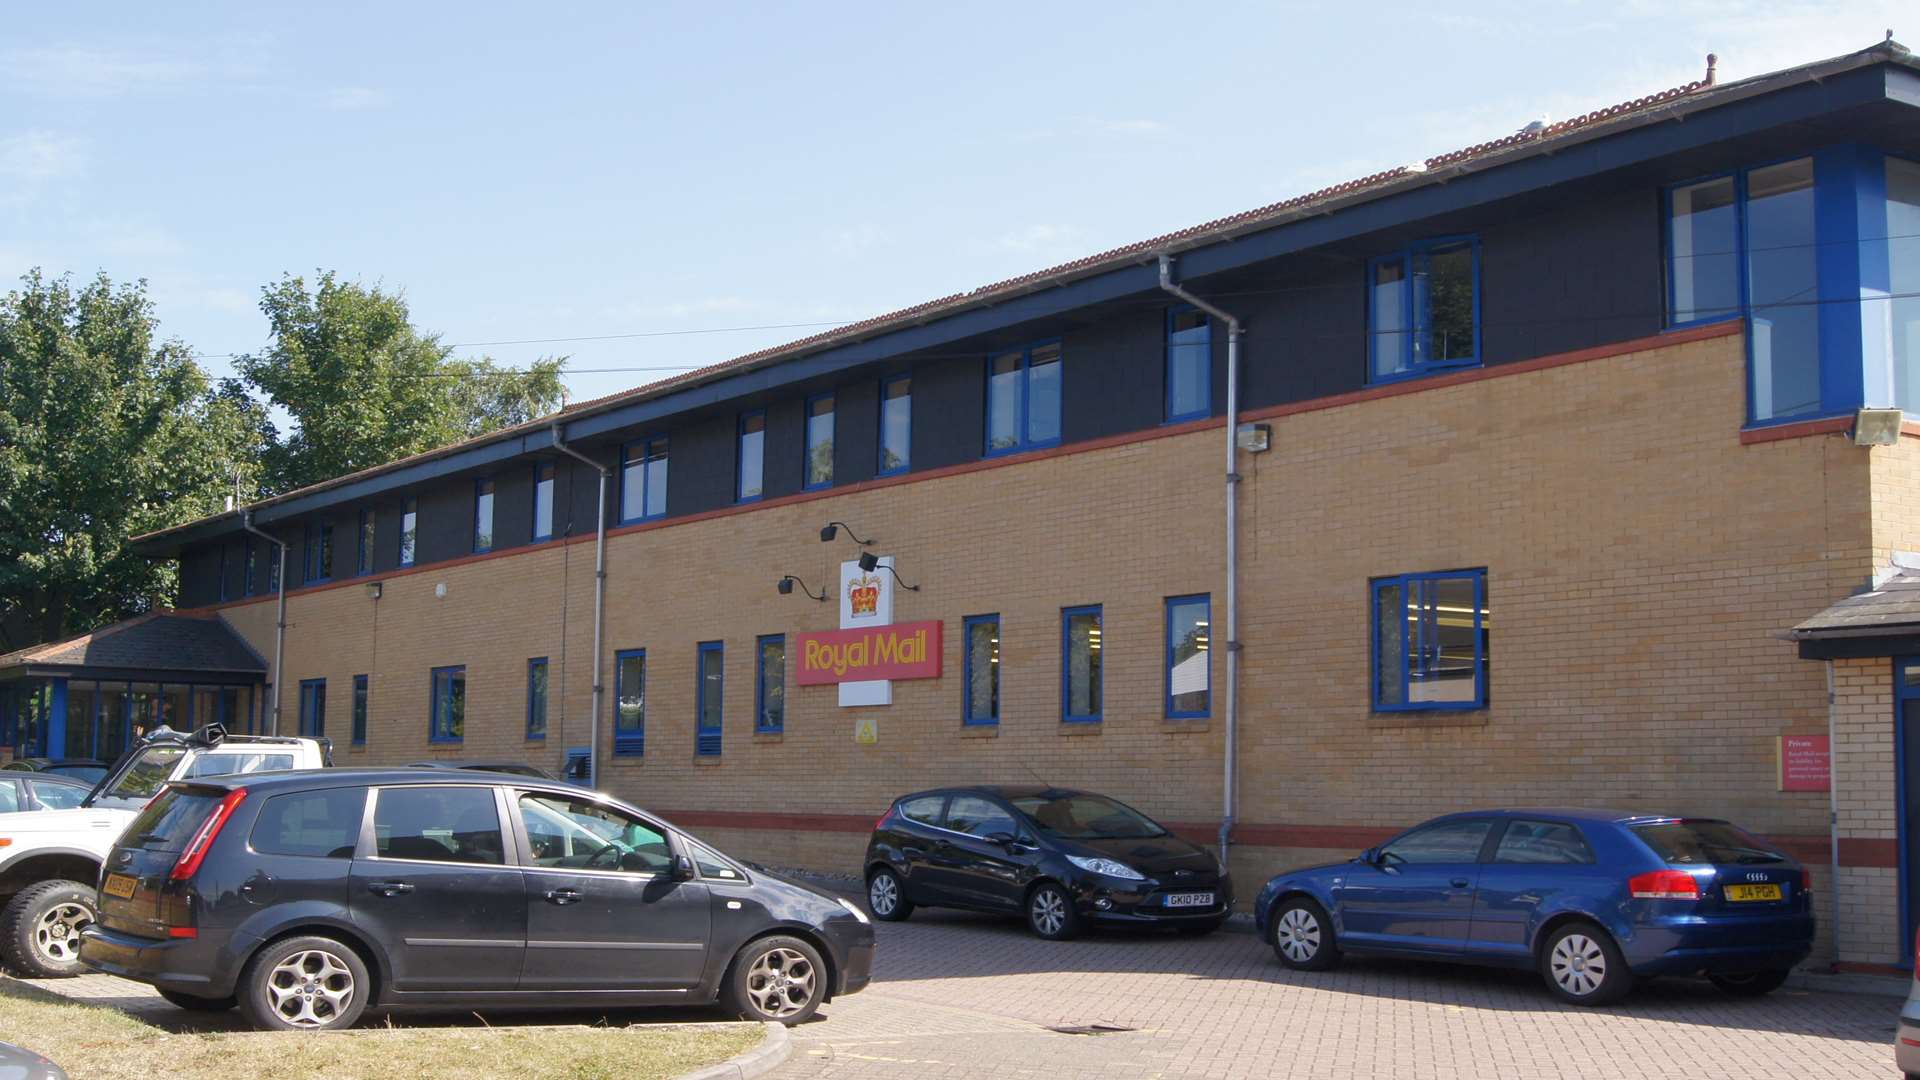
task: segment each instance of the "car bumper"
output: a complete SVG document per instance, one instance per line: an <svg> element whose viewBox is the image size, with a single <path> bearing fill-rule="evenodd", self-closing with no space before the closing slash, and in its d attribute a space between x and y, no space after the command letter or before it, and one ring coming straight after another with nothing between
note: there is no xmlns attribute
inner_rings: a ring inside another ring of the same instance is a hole
<svg viewBox="0 0 1920 1080"><path fill-rule="evenodd" d="M1791 969L1805 960L1811 952L1816 924L1811 914L1801 913L1762 918L1690 917L1668 919L1637 927L1630 940L1622 943L1630 968L1640 975L1687 974L1703 971L1731 973Z"/></svg>
<svg viewBox="0 0 1920 1080"><path fill-rule="evenodd" d="M1895 1040L1895 1058L1897 1067L1905 1073L1920 1075L1920 997L1910 997L1903 1009Z"/></svg>
<svg viewBox="0 0 1920 1080"><path fill-rule="evenodd" d="M1221 921L1230 913L1232 904L1231 882L1225 879L1190 885L1133 884L1102 880L1078 883L1075 890L1076 908L1083 917L1103 924L1145 926L1189 926ZM1168 905L1168 896L1212 892L1214 901L1209 905L1193 907Z"/></svg>
<svg viewBox="0 0 1920 1080"><path fill-rule="evenodd" d="M121 933L96 924L82 930L79 954L82 963L93 969L124 978L191 995L216 998L233 993L233 974L218 976L220 966L210 961L214 951L212 946L197 939L152 939Z"/></svg>
<svg viewBox="0 0 1920 1080"><path fill-rule="evenodd" d="M867 987L871 981L875 949L875 934L871 924L848 918L832 920L825 928L832 945L836 975L833 996L855 993Z"/></svg>

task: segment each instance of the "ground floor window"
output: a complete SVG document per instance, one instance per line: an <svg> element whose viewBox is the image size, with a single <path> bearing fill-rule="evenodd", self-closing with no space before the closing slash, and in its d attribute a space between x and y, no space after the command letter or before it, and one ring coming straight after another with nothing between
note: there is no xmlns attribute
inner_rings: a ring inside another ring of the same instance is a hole
<svg viewBox="0 0 1920 1080"><path fill-rule="evenodd" d="M722 733L724 670L724 646L720 641L700 643L698 647L698 663L696 753L705 756L719 755L722 751Z"/></svg>
<svg viewBox="0 0 1920 1080"><path fill-rule="evenodd" d="M1377 711L1480 708L1486 706L1490 625L1484 569L1406 574L1372 581L1373 639L1373 708Z"/></svg>
<svg viewBox="0 0 1920 1080"><path fill-rule="evenodd" d="M756 732L777 733L784 730L784 694L785 650L784 635L761 635L757 645Z"/></svg>
<svg viewBox="0 0 1920 1080"><path fill-rule="evenodd" d="M548 660L543 657L528 660L526 739L531 740L542 740L547 736Z"/></svg>
<svg viewBox="0 0 1920 1080"><path fill-rule="evenodd" d="M643 755L645 746L646 650L625 650L616 653L615 699L613 749L615 755Z"/></svg>
<svg viewBox="0 0 1920 1080"><path fill-rule="evenodd" d="M351 744L358 746L365 746L367 739L367 723L369 688L369 676L363 674L354 676L351 727Z"/></svg>
<svg viewBox="0 0 1920 1080"><path fill-rule="evenodd" d="M1207 718L1210 714L1210 597L1206 595L1171 597L1166 602L1165 716L1171 719Z"/></svg>
<svg viewBox="0 0 1920 1080"><path fill-rule="evenodd" d="M299 732L300 736L319 737L324 735L326 695L326 683L324 679L302 680L299 686Z"/></svg>
<svg viewBox="0 0 1920 1080"><path fill-rule="evenodd" d="M450 666L432 669L431 681L430 740L434 742L458 742L464 739L465 666Z"/></svg>
<svg viewBox="0 0 1920 1080"><path fill-rule="evenodd" d="M1000 672L1000 617L996 614L966 617L964 624L963 723L970 725L995 725L999 722Z"/></svg>
<svg viewBox="0 0 1920 1080"><path fill-rule="evenodd" d="M1103 647L1102 608L1098 605L1062 609L1062 721L1070 723L1098 723L1102 720L1103 700Z"/></svg>

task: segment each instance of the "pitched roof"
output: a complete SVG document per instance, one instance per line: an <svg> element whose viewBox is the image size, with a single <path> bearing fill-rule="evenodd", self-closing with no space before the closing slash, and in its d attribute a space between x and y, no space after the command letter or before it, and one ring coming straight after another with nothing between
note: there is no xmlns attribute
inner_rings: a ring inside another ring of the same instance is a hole
<svg viewBox="0 0 1920 1080"><path fill-rule="evenodd" d="M265 674L266 661L219 617L156 612L117 623L67 640L20 649L0 656L0 669L26 665Z"/></svg>
<svg viewBox="0 0 1920 1080"><path fill-rule="evenodd" d="M1786 636L1794 640L1815 640L1823 638L1876 636L1884 634L1911 633L1920 628L1920 572L1901 570L1873 589L1847 597L1791 628Z"/></svg>

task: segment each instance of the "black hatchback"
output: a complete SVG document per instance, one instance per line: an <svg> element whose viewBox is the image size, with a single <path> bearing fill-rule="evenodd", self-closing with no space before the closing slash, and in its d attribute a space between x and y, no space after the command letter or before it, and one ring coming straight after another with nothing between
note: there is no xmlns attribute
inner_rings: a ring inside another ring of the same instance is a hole
<svg viewBox="0 0 1920 1080"><path fill-rule="evenodd" d="M890 921L907 918L916 905L1023 914L1034 933L1049 940L1073 937L1087 922L1173 928L1202 935L1218 928L1231 909L1231 883L1224 869L1209 851L1177 837L1145 815L1103 795L1045 787L980 786L923 792L899 798L875 825L866 856L867 905L875 917Z"/></svg>
<svg viewBox="0 0 1920 1080"><path fill-rule="evenodd" d="M510 1007L719 1003L748 1019L799 1023L834 996L861 990L870 979L874 928L852 903L726 856L659 818L615 799L555 781L480 772L399 768L293 772L172 781L129 826L101 871L99 920L82 933L81 961L97 969L153 985L174 1005L203 1011L238 1007L258 1028L324 1030L351 1026L368 1006Z"/></svg>

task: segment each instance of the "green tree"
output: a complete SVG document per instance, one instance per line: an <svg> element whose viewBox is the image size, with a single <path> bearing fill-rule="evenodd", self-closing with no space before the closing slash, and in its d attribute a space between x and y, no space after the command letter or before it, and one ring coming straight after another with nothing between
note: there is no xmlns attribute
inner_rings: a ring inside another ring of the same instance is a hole
<svg viewBox="0 0 1920 1080"><path fill-rule="evenodd" d="M104 274L77 286L66 276L47 280L36 269L0 301L0 645L10 648L66 636L143 611L173 591L172 565L134 554L125 545L130 537L221 510L238 474L249 483L259 445L259 411L249 403L215 391L182 342L160 340L145 282L116 287Z"/></svg>
<svg viewBox="0 0 1920 1080"><path fill-rule="evenodd" d="M266 491L277 494L548 414L561 405L564 358L543 358L524 371L502 368L487 358L455 359L449 346L413 327L403 296L377 287L342 281L323 271L310 289L306 279L291 274L263 288L260 309L268 317L273 344L261 353L240 356L234 363L243 387L291 417L293 427L283 434L269 423L264 463Z"/></svg>

